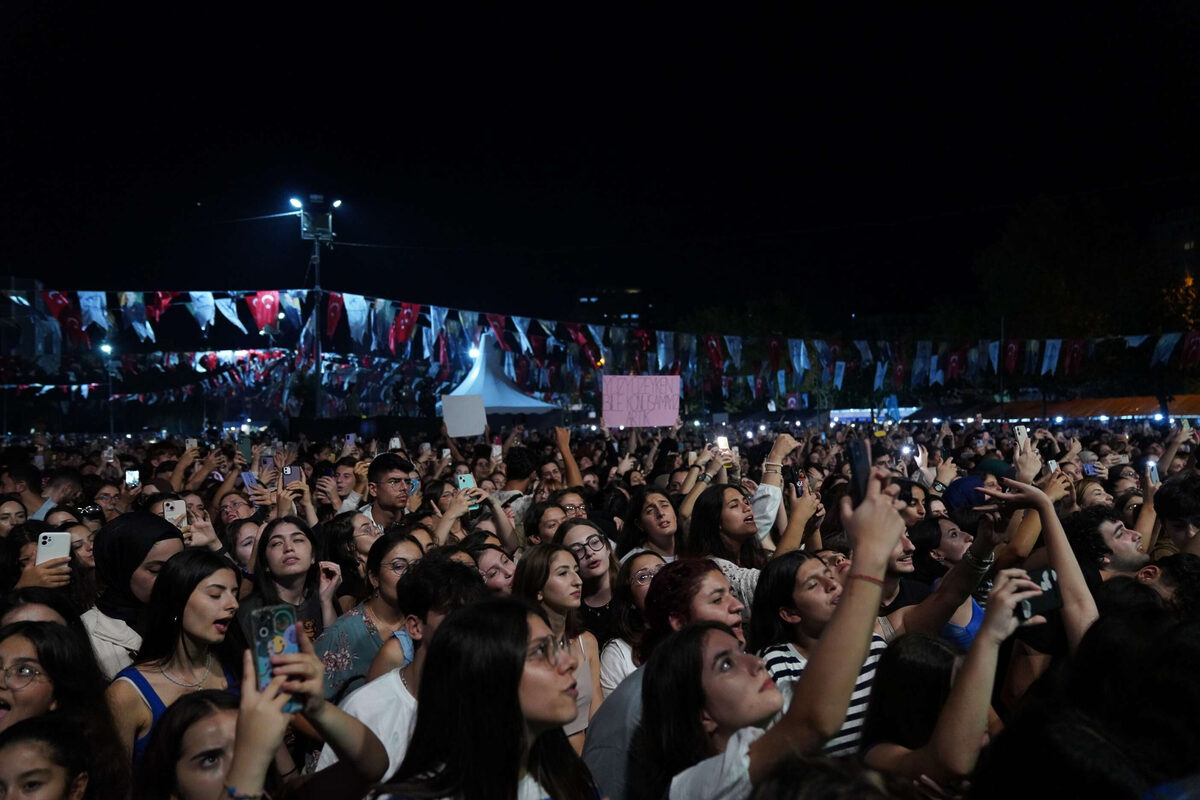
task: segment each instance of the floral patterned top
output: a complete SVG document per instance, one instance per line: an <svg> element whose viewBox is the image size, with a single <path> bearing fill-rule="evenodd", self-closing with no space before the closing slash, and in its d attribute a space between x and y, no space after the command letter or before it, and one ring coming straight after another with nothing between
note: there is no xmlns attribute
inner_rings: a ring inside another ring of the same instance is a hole
<svg viewBox="0 0 1200 800"><path fill-rule="evenodd" d="M314 643L316 654L322 660L325 670L325 696L328 701L338 703L351 692L366 682L366 675L373 659L383 645L378 629L365 610L363 604L359 604L342 615L318 637Z"/></svg>

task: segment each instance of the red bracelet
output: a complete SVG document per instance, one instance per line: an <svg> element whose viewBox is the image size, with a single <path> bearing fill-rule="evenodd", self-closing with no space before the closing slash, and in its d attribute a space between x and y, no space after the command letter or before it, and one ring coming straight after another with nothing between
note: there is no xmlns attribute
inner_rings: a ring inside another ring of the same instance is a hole
<svg viewBox="0 0 1200 800"><path fill-rule="evenodd" d="M884 581L880 579L864 574L852 574L848 576L848 580L859 579L864 580L877 585L882 588L884 585Z"/></svg>

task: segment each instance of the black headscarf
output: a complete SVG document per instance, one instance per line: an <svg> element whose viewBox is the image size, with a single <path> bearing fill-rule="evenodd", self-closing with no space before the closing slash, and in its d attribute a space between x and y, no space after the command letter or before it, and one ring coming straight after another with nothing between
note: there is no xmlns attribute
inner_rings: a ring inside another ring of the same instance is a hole
<svg viewBox="0 0 1200 800"><path fill-rule="evenodd" d="M121 515L98 530L94 545L94 555L97 576L105 587L96 604L101 612L110 617L120 619L135 628L144 605L133 595L130 585L132 576L154 545L161 541L173 538L182 540L180 532L175 526L161 517L145 512L129 512Z"/></svg>

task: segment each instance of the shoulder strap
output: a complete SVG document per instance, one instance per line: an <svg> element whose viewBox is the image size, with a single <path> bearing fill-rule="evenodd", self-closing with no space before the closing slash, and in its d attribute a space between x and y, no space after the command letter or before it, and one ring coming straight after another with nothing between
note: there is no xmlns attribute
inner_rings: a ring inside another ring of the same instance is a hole
<svg viewBox="0 0 1200 800"><path fill-rule="evenodd" d="M877 620L883 631L883 637L886 642L890 643L896 636L896 631L886 616L878 616Z"/></svg>

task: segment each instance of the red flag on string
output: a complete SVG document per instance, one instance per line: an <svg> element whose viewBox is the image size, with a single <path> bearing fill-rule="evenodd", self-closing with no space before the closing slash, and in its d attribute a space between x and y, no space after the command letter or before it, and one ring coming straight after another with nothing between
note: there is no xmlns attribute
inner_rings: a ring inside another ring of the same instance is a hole
<svg viewBox="0 0 1200 800"><path fill-rule="evenodd" d="M246 299L252 313L257 328L262 329L276 325L279 311L279 294L277 290L268 291L260 291L252 296L248 295Z"/></svg>
<svg viewBox="0 0 1200 800"><path fill-rule="evenodd" d="M344 314L344 303L342 293L330 292L328 295L328 300L326 310L326 319L325 332L326 338L332 338Z"/></svg>
<svg viewBox="0 0 1200 800"><path fill-rule="evenodd" d="M145 298L145 304L147 319L152 322L156 323L160 321L162 315L169 306L174 298L181 293L170 291L158 291L156 292L147 292Z"/></svg>
<svg viewBox="0 0 1200 800"><path fill-rule="evenodd" d="M57 291L42 291L41 295L50 315L58 320L63 310L70 306L70 302L68 297L65 293Z"/></svg>
<svg viewBox="0 0 1200 800"><path fill-rule="evenodd" d="M503 351L508 352L511 348L506 340L505 333L505 327L507 319L506 315L489 313L484 315L494 334L497 343Z"/></svg>

